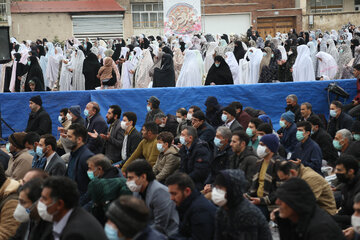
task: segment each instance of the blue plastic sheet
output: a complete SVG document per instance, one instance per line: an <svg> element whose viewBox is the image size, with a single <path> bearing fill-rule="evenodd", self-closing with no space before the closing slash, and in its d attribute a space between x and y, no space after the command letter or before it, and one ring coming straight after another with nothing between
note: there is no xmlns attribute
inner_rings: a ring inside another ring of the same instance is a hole
<svg viewBox="0 0 360 240"><path fill-rule="evenodd" d="M278 122L286 106L285 97L290 94L296 94L299 100L299 104L306 102L311 102L314 113L322 113L328 118L329 109L327 92L325 89L331 81L316 81L312 82L280 83L246 85L214 86L183 88L128 89L120 90L88 91L55 92L21 93L4 93L0 94L0 105L1 115L8 124L17 131L24 131L26 127L28 118L30 112L29 105L29 100L32 96L40 94L43 101L43 106L50 116L53 124L52 128L54 136L58 136L57 128L61 124L57 121L59 112L62 108L80 104L82 112L89 101L95 101L99 103L101 110L101 114L104 118L110 105L117 104L122 108L122 112L131 111L137 113L138 121L136 125L139 130L144 122L146 114L146 100L151 96L157 96L161 102L160 107L166 114L170 113L175 115L177 109L181 107L189 108L192 105L197 105L205 112L205 102L208 96L215 96L222 106L226 106L233 101L238 101L242 103L244 107L251 107L264 110L271 118L275 129L279 127ZM356 79L349 80L337 80L336 83L349 93L350 97L347 101L351 101L356 94ZM3 124L1 124L3 132L2 138L7 138L12 132Z"/></svg>

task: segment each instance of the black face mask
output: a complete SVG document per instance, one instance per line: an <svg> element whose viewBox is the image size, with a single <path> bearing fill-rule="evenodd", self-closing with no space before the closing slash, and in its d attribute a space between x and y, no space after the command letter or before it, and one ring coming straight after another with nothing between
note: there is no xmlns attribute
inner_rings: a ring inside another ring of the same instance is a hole
<svg viewBox="0 0 360 240"><path fill-rule="evenodd" d="M347 183L348 181L348 177L347 179L346 174L343 173L339 174L341 173L337 173L336 176L339 181L339 182L343 183Z"/></svg>

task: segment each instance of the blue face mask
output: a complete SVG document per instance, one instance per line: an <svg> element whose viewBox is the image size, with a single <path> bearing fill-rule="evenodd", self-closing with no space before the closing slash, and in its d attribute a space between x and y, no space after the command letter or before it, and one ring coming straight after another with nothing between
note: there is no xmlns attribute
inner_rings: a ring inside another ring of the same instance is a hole
<svg viewBox="0 0 360 240"><path fill-rule="evenodd" d="M215 62L215 67L217 67L217 69L220 65L221 64L216 64Z"/></svg>
<svg viewBox="0 0 360 240"><path fill-rule="evenodd" d="M253 137L254 135L252 129L248 127L246 130L246 134L250 137Z"/></svg>
<svg viewBox="0 0 360 240"><path fill-rule="evenodd" d="M305 137L304 138L304 133L301 131L297 131L296 133L296 137L298 141L302 141Z"/></svg>
<svg viewBox="0 0 360 240"><path fill-rule="evenodd" d="M214 140L214 142L215 146L219 148L223 146L223 142L222 144L221 141L219 138L215 137Z"/></svg>
<svg viewBox="0 0 360 240"><path fill-rule="evenodd" d="M58 120L61 124L63 122L63 118L60 116L58 116Z"/></svg>
<svg viewBox="0 0 360 240"><path fill-rule="evenodd" d="M313 135L315 133L312 129L311 131L311 135Z"/></svg>
<svg viewBox="0 0 360 240"><path fill-rule="evenodd" d="M335 149L340 150L342 149L342 147L339 141L337 140L333 140L333 145Z"/></svg>
<svg viewBox="0 0 360 240"><path fill-rule="evenodd" d="M87 171L87 174L90 180L93 180L95 177L94 172L92 171Z"/></svg>
<svg viewBox="0 0 360 240"><path fill-rule="evenodd" d="M161 143L157 143L157 148L159 152L163 152L164 150L163 145Z"/></svg>
<svg viewBox="0 0 360 240"><path fill-rule="evenodd" d="M223 114L222 114L221 118L223 122L226 122L227 120L227 115Z"/></svg>
<svg viewBox="0 0 360 240"><path fill-rule="evenodd" d="M279 123L280 127L282 128L286 127L286 126L285 122L281 120Z"/></svg>
<svg viewBox="0 0 360 240"><path fill-rule="evenodd" d="M151 107L149 106L147 106L147 111L150 112L151 111Z"/></svg>
<svg viewBox="0 0 360 240"><path fill-rule="evenodd" d="M186 145L186 142L184 137L182 136L181 135L179 140L182 145Z"/></svg>
<svg viewBox="0 0 360 240"><path fill-rule="evenodd" d="M10 152L10 144L9 141L6 145L6 148L7 152L11 153Z"/></svg>
<svg viewBox="0 0 360 240"><path fill-rule="evenodd" d="M340 48L339 53L343 53L343 51L345 50L341 49Z"/></svg>
<svg viewBox="0 0 360 240"><path fill-rule="evenodd" d="M86 108L84 111L84 113L85 117L89 117L89 112Z"/></svg>
<svg viewBox="0 0 360 240"><path fill-rule="evenodd" d="M272 54L271 56L273 59L274 55L274 54Z"/></svg>
<svg viewBox="0 0 360 240"><path fill-rule="evenodd" d="M39 146L37 146L36 150L36 154L40 157L43 155L43 151L41 147Z"/></svg>
<svg viewBox="0 0 360 240"><path fill-rule="evenodd" d="M336 110L330 110L330 116L332 117L336 117L337 113Z"/></svg>
<svg viewBox="0 0 360 240"><path fill-rule="evenodd" d="M356 141L360 141L360 134L354 134L353 136L355 140Z"/></svg>
<svg viewBox="0 0 360 240"><path fill-rule="evenodd" d="M267 54L265 51L263 54L264 57L268 55Z"/></svg>
<svg viewBox="0 0 360 240"><path fill-rule="evenodd" d="M31 65L31 61L28 61L27 65L28 63L29 67Z"/></svg>
<svg viewBox="0 0 360 240"><path fill-rule="evenodd" d="M28 153L34 157L36 154L34 150L28 150Z"/></svg>
<svg viewBox="0 0 360 240"><path fill-rule="evenodd" d="M106 224L104 230L106 235L108 239L109 240L120 240L122 239L118 237L118 233L116 229L115 229L111 226L108 224Z"/></svg>

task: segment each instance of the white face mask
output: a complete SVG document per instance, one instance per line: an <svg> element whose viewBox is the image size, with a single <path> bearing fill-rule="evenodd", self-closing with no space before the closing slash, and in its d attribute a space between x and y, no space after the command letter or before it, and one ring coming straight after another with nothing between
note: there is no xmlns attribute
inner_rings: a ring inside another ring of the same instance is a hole
<svg viewBox="0 0 360 240"><path fill-rule="evenodd" d="M187 118L190 122L192 118L192 114L188 113L187 116Z"/></svg>
<svg viewBox="0 0 360 240"><path fill-rule="evenodd" d="M214 188L212 190L212 200L214 203L215 204L221 207L225 205L227 203L227 199L225 198L226 192L220 189Z"/></svg>
<svg viewBox="0 0 360 240"><path fill-rule="evenodd" d="M176 119L179 124L182 122L182 118L178 118Z"/></svg>
<svg viewBox="0 0 360 240"><path fill-rule="evenodd" d="M124 130L126 130L128 126L126 124L128 123L124 121L121 121L121 128Z"/></svg>
<svg viewBox="0 0 360 240"><path fill-rule="evenodd" d="M130 180L132 181L127 181L126 184L127 186L131 192L140 192L141 188L141 185L137 185L135 182L135 180Z"/></svg>
<svg viewBox="0 0 360 240"><path fill-rule="evenodd" d="M53 215L49 214L47 211L48 206L46 206L43 202L39 201L37 205L37 209L40 217L44 220L50 222L54 221L53 220ZM50 205L50 206L54 204L54 203Z"/></svg>
<svg viewBox="0 0 360 240"><path fill-rule="evenodd" d="M19 222L24 223L22 222L26 222L30 220L30 215L29 217L30 211L31 210L29 210L24 207L19 203L18 204L15 210L13 215L15 219Z"/></svg>
<svg viewBox="0 0 360 240"><path fill-rule="evenodd" d="M67 120L71 121L72 119L71 115L70 115L68 112L66 116Z"/></svg>
<svg viewBox="0 0 360 240"><path fill-rule="evenodd" d="M159 125L159 127L164 128L165 127L165 123L163 123Z"/></svg>
<svg viewBox="0 0 360 240"><path fill-rule="evenodd" d="M359 234L360 234L360 217L359 217L352 215L351 219L351 223L353 227L355 232Z"/></svg>
<svg viewBox="0 0 360 240"><path fill-rule="evenodd" d="M258 157L263 158L269 154L266 152L266 146L258 145L257 152Z"/></svg>

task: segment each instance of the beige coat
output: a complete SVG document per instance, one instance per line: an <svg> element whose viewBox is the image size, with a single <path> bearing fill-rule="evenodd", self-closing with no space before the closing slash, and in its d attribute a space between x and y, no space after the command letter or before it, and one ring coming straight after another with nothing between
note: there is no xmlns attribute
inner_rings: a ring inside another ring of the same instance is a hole
<svg viewBox="0 0 360 240"><path fill-rule="evenodd" d="M153 167L153 171L158 181L161 182L165 181L167 177L171 175L173 173L179 168L180 164L180 159L179 150L176 146L172 146L165 152L161 152L158 157L157 161Z"/></svg>
<svg viewBox="0 0 360 240"><path fill-rule="evenodd" d="M23 179L24 175L32 168L32 164L33 156L28 153L27 149L23 149L14 156L11 157L8 164L8 168L5 173L7 177L10 177L16 180L20 180Z"/></svg>
<svg viewBox="0 0 360 240"><path fill-rule="evenodd" d="M6 240L15 235L17 229L20 223L15 220L13 216L13 214L16 208L18 203L18 199L10 199L6 201L1 210L0 217L0 240ZM17 193L20 184L19 182L12 179L8 178L1 187L0 190L0 205L6 197L13 193Z"/></svg>
<svg viewBox="0 0 360 240"><path fill-rule="evenodd" d="M314 194L317 201L318 206L326 211L331 215L334 215L336 212L336 205L333 193L329 184L325 179L312 169L309 167L305 167L301 164L298 177L299 177L308 183Z"/></svg>

